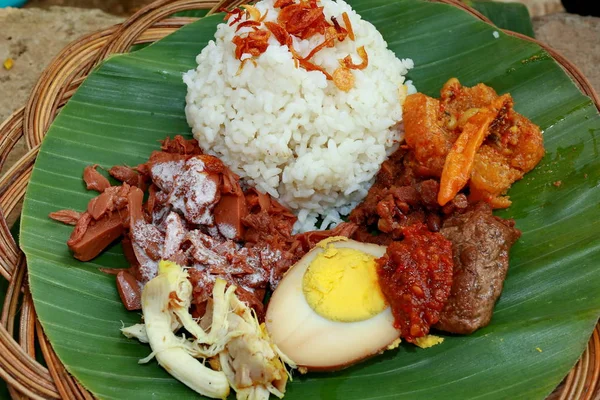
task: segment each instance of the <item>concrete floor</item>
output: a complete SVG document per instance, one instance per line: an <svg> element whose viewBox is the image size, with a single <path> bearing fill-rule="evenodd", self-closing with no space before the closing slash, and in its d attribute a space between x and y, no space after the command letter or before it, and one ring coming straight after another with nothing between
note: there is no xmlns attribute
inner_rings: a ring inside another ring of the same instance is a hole
<svg viewBox="0 0 600 400"><path fill-rule="evenodd" d="M131 15L144 6L153 2L153 0L30 0L25 7L35 7L46 8L53 5L83 8L99 9L105 12L115 15L124 16Z"/></svg>

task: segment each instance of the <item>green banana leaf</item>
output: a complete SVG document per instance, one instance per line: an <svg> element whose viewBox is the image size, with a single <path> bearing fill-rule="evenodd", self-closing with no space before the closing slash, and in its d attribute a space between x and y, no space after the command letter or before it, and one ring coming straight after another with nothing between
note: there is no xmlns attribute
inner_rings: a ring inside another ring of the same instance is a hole
<svg viewBox="0 0 600 400"><path fill-rule="evenodd" d="M538 167L510 190L513 206L499 214L514 219L524 235L511 251L511 267L491 324L470 336L447 336L444 344L425 350L406 345L341 372L298 376L289 384L286 398L401 399L541 399L552 391L581 355L600 313L600 240L600 149L600 116L590 99L583 95L561 69L539 46L502 34L495 38L496 29L453 7L419 0L352 0L351 5L378 28L396 55L414 59L416 67L408 74L422 93L437 95L442 84L453 75L469 86L482 81L502 93L509 92L515 97L516 109L543 127L547 154ZM85 191L81 176L84 167L94 162L106 168L118 164L134 165L144 161L166 135L189 134L184 112L186 90L181 78L183 72L195 67L195 57L212 37L223 16L205 17L151 46L131 54L112 57L92 73L55 120L43 144L29 185L22 218L21 245L27 256L31 289L39 318L52 346L69 371L100 399L167 398L196 398L194 393L168 375L154 362L139 366L138 360L150 353L149 347L120 336L119 327L139 322L139 313L124 311L112 278L97 269L127 267L120 245L114 245L90 263L74 261L65 244L72 228L48 220L47 213L64 208L83 210L94 193Z"/></svg>
<svg viewBox="0 0 600 400"><path fill-rule="evenodd" d="M201 10L186 10L178 12L173 14L172 17L182 17L199 18L203 17L207 15L209 11L208 9L203 9Z"/></svg>
<svg viewBox="0 0 600 400"><path fill-rule="evenodd" d="M465 1L466 4L472 7L491 20L497 26L502 29L506 29L532 37L534 37L533 25L527 8L524 4L518 3L507 3L484 0L475 0L471 1Z"/></svg>
<svg viewBox="0 0 600 400"><path fill-rule="evenodd" d="M202 9L200 10L186 10L175 13L170 16L175 18L178 17L199 18L203 17L207 15L209 11L208 9ZM141 44L136 44L132 46L129 50L131 52L137 51L149 46L152 43L139 43Z"/></svg>
<svg viewBox="0 0 600 400"><path fill-rule="evenodd" d="M526 6L520 3L508 3L485 0L466 0L465 3L478 11L491 20L497 26L502 29L505 29L524 34L531 37L534 37L533 27L529 12ZM173 14L173 17L201 17L205 16L208 10L188 10Z"/></svg>

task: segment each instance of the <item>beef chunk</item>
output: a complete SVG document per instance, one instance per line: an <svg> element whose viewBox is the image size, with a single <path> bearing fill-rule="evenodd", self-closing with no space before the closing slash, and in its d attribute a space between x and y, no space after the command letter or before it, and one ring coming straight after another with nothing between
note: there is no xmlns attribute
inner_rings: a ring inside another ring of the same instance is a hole
<svg viewBox="0 0 600 400"><path fill-rule="evenodd" d="M410 153L401 147L383 163L373 185L370 189L364 201L357 206L349 215L349 221L359 226L352 236L355 240L383 245L388 245L392 242L403 238L403 228L420 223L425 223L431 232L438 232L441 227L441 217L445 214L451 214L467 207L468 203L465 194L459 194L443 208L438 205L437 198L440 184L437 180L427 178L418 167Z"/></svg>
<svg viewBox="0 0 600 400"><path fill-rule="evenodd" d="M464 213L451 216L443 224L441 233L452 242L454 263L453 282L450 296L435 328L443 331L460 334L469 334L490 323L495 303L500 295L509 264L509 250L520 236L521 232L514 227L514 221L493 216L491 207L482 201Z"/></svg>

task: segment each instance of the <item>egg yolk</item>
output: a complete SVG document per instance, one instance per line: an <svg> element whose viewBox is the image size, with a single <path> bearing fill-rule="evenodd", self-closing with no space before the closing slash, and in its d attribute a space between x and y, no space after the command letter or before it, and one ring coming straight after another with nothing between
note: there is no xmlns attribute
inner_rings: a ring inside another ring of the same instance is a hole
<svg viewBox="0 0 600 400"><path fill-rule="evenodd" d="M375 257L358 250L342 247L337 248L329 243L322 252L318 254L310 264L303 278L303 293L310 307L319 315L330 320L342 322L353 322L366 320L382 312L387 306L379 285L376 268Z"/></svg>

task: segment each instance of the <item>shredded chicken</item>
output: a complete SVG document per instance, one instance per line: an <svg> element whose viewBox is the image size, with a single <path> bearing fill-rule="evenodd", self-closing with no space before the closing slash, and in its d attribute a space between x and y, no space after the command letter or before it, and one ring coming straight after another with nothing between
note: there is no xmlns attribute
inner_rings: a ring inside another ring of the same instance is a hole
<svg viewBox="0 0 600 400"><path fill-rule="evenodd" d="M122 328L123 335L150 344L153 353L139 362L146 363L153 358L173 376L200 394L214 398L226 398L229 393L229 385L235 390L239 400L252 399L268 399L271 393L280 398L284 395L286 384L289 376L284 362L294 368L294 363L279 351L270 339L265 327L259 323L253 311L235 295L236 286L226 287L226 282L220 278L215 281L209 306L199 324L188 312L193 296L193 290L186 271L173 262L161 261L158 275L145 285L142 295L142 309L145 323ZM183 327L192 337L178 336L174 333ZM195 358L209 359L210 369Z"/></svg>
<svg viewBox="0 0 600 400"><path fill-rule="evenodd" d="M354 42L355 36L349 16L345 11L341 16L346 27L342 27L335 17L331 17L331 23L325 18L324 7L318 5L317 0L303 1L296 3L290 0L279 0L274 3L274 8L281 9L276 22L264 21L266 14L261 16L259 10L252 6L244 5L227 12L225 20L230 21L229 26L237 24L236 32L243 28L252 28L252 31L235 35L231 41L236 46L235 57L241 61L238 71L239 75L248 61L257 64L253 57L258 57L267 50L271 33L279 43L287 46L295 61L297 67L301 67L308 71L318 71L324 74L327 80L333 81L337 88L346 92L350 91L355 85L355 77L351 70L355 69L362 70L367 68L369 61L366 49L362 46L356 49L357 53L362 60L360 64L354 64L350 54L339 61L341 66L332 72L310 61L322 49L335 46L336 40L342 42L348 37ZM324 36L323 41L311 50L306 57L300 56L294 47L292 36L302 40L308 39L318 34ZM266 29L262 29L263 22Z"/></svg>

